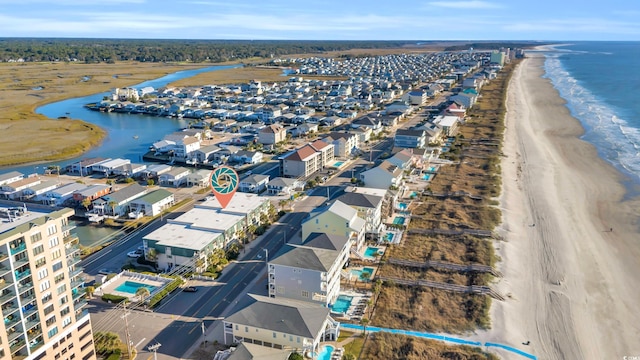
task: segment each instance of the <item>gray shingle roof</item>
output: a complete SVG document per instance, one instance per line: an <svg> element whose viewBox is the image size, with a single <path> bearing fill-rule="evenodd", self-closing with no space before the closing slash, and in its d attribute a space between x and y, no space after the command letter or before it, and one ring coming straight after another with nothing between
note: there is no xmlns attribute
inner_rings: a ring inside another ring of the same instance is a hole
<svg viewBox="0 0 640 360"><path fill-rule="evenodd" d="M348 192L340 196L336 199L346 204L351 206L371 208L376 208L381 201L382 201L382 197L373 195L367 194Z"/></svg>
<svg viewBox="0 0 640 360"><path fill-rule="evenodd" d="M333 265L339 254L337 250L332 250L300 246L290 245L288 244L270 260L270 263L279 265L318 271L323 272L327 272Z"/></svg>
<svg viewBox="0 0 640 360"><path fill-rule="evenodd" d="M335 250L339 251L342 250L349 239L344 236L322 233L317 233L313 232L304 241L302 245L306 247L309 247L322 249Z"/></svg>
<svg viewBox="0 0 640 360"><path fill-rule="evenodd" d="M248 295L252 298L250 304L227 317L225 321L235 324L250 326L282 333L309 338L315 338L323 329L325 322L329 315L329 309L318 304L281 298L276 299L257 295Z"/></svg>

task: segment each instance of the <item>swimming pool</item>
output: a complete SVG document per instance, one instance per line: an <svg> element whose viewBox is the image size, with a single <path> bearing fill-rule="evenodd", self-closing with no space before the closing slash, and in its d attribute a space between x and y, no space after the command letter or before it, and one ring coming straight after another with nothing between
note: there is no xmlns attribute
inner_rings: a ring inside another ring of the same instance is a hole
<svg viewBox="0 0 640 360"><path fill-rule="evenodd" d="M377 247L369 247L365 250L364 255L364 257L367 258L371 259L375 259L376 255L381 255L382 251L383 250Z"/></svg>
<svg viewBox="0 0 640 360"><path fill-rule="evenodd" d="M431 175L429 174L424 174L422 178L424 180L430 180Z"/></svg>
<svg viewBox="0 0 640 360"><path fill-rule="evenodd" d="M436 167L429 167L428 171L432 172L436 172Z"/></svg>
<svg viewBox="0 0 640 360"><path fill-rule="evenodd" d="M353 299L353 297L345 295L339 295L332 307L332 312L336 313L345 314L351 305L351 303Z"/></svg>
<svg viewBox="0 0 640 360"><path fill-rule="evenodd" d="M394 237L394 234L392 233L386 233L384 239L388 242L392 242Z"/></svg>
<svg viewBox="0 0 640 360"><path fill-rule="evenodd" d="M399 203L398 206L399 209L402 210L406 210L408 206L406 203Z"/></svg>
<svg viewBox="0 0 640 360"><path fill-rule="evenodd" d="M410 193L409 197L411 198L415 198L418 194L418 193L414 191Z"/></svg>
<svg viewBox="0 0 640 360"><path fill-rule="evenodd" d="M123 292L125 293L132 294L136 294L136 292L139 288L144 287L148 289L150 293L156 288L155 286L147 285L131 281L125 281L124 283L115 288L115 291Z"/></svg>
<svg viewBox="0 0 640 360"><path fill-rule="evenodd" d="M393 224L396 225L404 225L405 223L405 217L400 216L396 216L393 221Z"/></svg>
<svg viewBox="0 0 640 360"><path fill-rule="evenodd" d="M355 269L351 270L351 274L358 277L358 280L364 281L368 281L371 280L374 269L372 268L364 267L366 268L359 269ZM370 275L366 275L363 277L364 276L362 275L366 273Z"/></svg>
<svg viewBox="0 0 640 360"><path fill-rule="evenodd" d="M442 152L448 152L449 151L449 147L442 147Z"/></svg>
<svg viewBox="0 0 640 360"><path fill-rule="evenodd" d="M338 168L340 168L344 163L344 161L336 161L338 162L334 162L333 167Z"/></svg>
<svg viewBox="0 0 640 360"><path fill-rule="evenodd" d="M331 355L334 349L334 347L330 345L324 345L326 346L322 346L320 353L317 355L316 359L319 360L329 360L331 359Z"/></svg>

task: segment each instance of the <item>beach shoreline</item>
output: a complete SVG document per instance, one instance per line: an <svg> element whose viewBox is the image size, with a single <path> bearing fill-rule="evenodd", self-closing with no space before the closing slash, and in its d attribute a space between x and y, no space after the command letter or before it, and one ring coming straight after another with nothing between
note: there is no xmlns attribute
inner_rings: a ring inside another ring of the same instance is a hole
<svg viewBox="0 0 640 360"><path fill-rule="evenodd" d="M502 210L504 222L498 231L505 239L495 247L502 260L499 266L504 276L495 286L509 297L505 302L494 302L492 308L493 330L480 336L514 345L543 359L601 359L640 355L640 316L636 304L640 291L633 286L640 278L640 249L637 199L626 199L625 176L599 156L594 146L580 139L585 130L578 120L572 117L564 101L548 79L543 78L544 55L533 53L516 68L508 88L506 124L504 143Z"/></svg>

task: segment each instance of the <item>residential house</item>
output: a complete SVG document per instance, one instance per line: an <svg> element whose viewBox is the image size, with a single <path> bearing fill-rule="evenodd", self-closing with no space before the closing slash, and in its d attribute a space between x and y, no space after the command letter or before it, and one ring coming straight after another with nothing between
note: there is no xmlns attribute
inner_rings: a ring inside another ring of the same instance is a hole
<svg viewBox="0 0 640 360"><path fill-rule="evenodd" d="M224 358L227 360L287 360L292 353L292 350L278 349L250 343L245 343L243 342L234 347L223 351L229 354L228 358Z"/></svg>
<svg viewBox="0 0 640 360"><path fill-rule="evenodd" d="M243 164L257 164L263 161L263 153L259 151L251 151L241 150L230 156L231 161L239 162Z"/></svg>
<svg viewBox="0 0 640 360"><path fill-rule="evenodd" d="M60 206L69 199L73 199L73 194L88 187L82 183L73 183L66 184L51 190L42 195L41 197L43 204L47 205L56 206Z"/></svg>
<svg viewBox="0 0 640 360"><path fill-rule="evenodd" d="M321 140L316 140L309 145L321 154L320 159L320 165L318 170L320 170L326 166L332 164L334 157L334 145L330 143L325 142Z"/></svg>
<svg viewBox="0 0 640 360"><path fill-rule="evenodd" d="M125 215L129 210L128 206L131 201L148 193L149 189L138 184L135 183L130 185L92 201L94 212L101 215L107 215L119 217Z"/></svg>
<svg viewBox="0 0 640 360"><path fill-rule="evenodd" d="M3 198L7 199L16 200L23 200L24 196L23 192L27 189L34 186L39 185L42 181L39 176L30 176L22 179L4 184L0 186L0 194Z"/></svg>
<svg viewBox="0 0 640 360"><path fill-rule="evenodd" d="M394 139L394 146L402 148L424 148L426 144L426 135L425 130L415 129L397 129Z"/></svg>
<svg viewBox="0 0 640 360"><path fill-rule="evenodd" d="M416 91L411 91L404 94L403 96L403 100L407 102L411 105L417 106L421 106L425 104L427 100L427 93L421 90L414 90Z"/></svg>
<svg viewBox="0 0 640 360"><path fill-rule="evenodd" d="M186 187L196 186L201 187L206 187L210 186L210 178L212 171L207 169L199 169L195 171L188 174L186 178Z"/></svg>
<svg viewBox="0 0 640 360"><path fill-rule="evenodd" d="M129 205L130 212L136 214L142 214L145 216L154 216L159 215L162 211L168 209L175 204L174 194L164 189L157 189L131 201Z"/></svg>
<svg viewBox="0 0 640 360"><path fill-rule="evenodd" d="M145 164L141 164L129 163L113 169L112 172L113 175L128 177L135 177L142 174L146 169L147 166Z"/></svg>
<svg viewBox="0 0 640 360"><path fill-rule="evenodd" d="M477 99L477 95L474 94L461 92L455 95L449 97L449 100L454 101L461 104L462 105L467 109L472 107L475 103Z"/></svg>
<svg viewBox="0 0 640 360"><path fill-rule="evenodd" d="M197 137L191 136L186 137L176 142L174 153L174 157L181 160L186 160L191 159L197 156L194 152L200 149L200 141Z"/></svg>
<svg viewBox="0 0 640 360"><path fill-rule="evenodd" d="M286 140L286 130L282 125L278 124L272 124L261 129L258 133L258 142L265 145L273 145L281 142Z"/></svg>
<svg viewBox="0 0 640 360"><path fill-rule="evenodd" d="M387 189L391 187L400 187L402 184L403 170L397 166L387 161L383 161L380 165L377 166L365 171L360 174L361 179L365 184L365 186L370 187L383 189Z"/></svg>
<svg viewBox="0 0 640 360"><path fill-rule="evenodd" d="M321 233L311 233L309 237L300 244L287 244L277 253L268 259L269 296L273 298L284 298L316 303L329 308L337 299L340 289L340 272L348 261L351 244L350 239L344 236Z"/></svg>
<svg viewBox="0 0 640 360"><path fill-rule="evenodd" d="M190 171L188 168L180 167L173 167L172 169L158 176L159 182L160 185L165 186L178 187L186 183L187 177L190 173Z"/></svg>
<svg viewBox="0 0 640 360"><path fill-rule="evenodd" d="M92 158L84 159L69 165L67 167L68 172L76 174L83 176L89 175L93 172L92 167L93 165L104 161L109 159L98 157Z"/></svg>
<svg viewBox="0 0 640 360"><path fill-rule="evenodd" d="M444 136L455 136L457 132L459 123L459 118L456 116L445 116L441 115L436 117L432 120L433 124L441 128Z"/></svg>
<svg viewBox="0 0 640 360"><path fill-rule="evenodd" d="M157 164L155 165L149 165L146 170L147 176L148 177L158 177L158 176L168 172L172 169L172 165L161 164Z"/></svg>
<svg viewBox="0 0 640 360"><path fill-rule="evenodd" d="M107 159L103 161L98 162L91 165L91 171L95 173L99 173L105 176L109 176L113 174L113 170L120 167L132 162L128 159L124 159L119 158L115 159Z"/></svg>
<svg viewBox="0 0 640 360"><path fill-rule="evenodd" d="M296 178L300 177L305 178L318 171L321 167L321 153L311 146L308 144L287 154L280 158L280 171L283 177L292 177Z"/></svg>
<svg viewBox="0 0 640 360"><path fill-rule="evenodd" d="M318 232L342 236L345 236L350 239L358 250L364 245L365 233L366 225L364 220L358 216L357 210L339 201L333 201L331 204L312 210L302 224L302 239L307 239L311 233Z"/></svg>
<svg viewBox="0 0 640 360"><path fill-rule="evenodd" d="M223 321L224 340L225 344L250 343L278 349L290 349L302 353L310 352L319 353L321 341L329 340L338 340L340 324L331 318L329 308L314 303L287 299L276 299L250 294L250 303L226 317Z"/></svg>
<svg viewBox="0 0 640 360"><path fill-rule="evenodd" d="M269 175L255 174L248 176L241 180L240 179L239 188L240 192L255 193L259 193L266 189L269 181Z"/></svg>
<svg viewBox="0 0 640 360"><path fill-rule="evenodd" d="M276 177L267 183L267 189L269 195L277 195L284 194L291 195L297 190L302 190L304 187L304 183L296 179L280 177Z"/></svg>
<svg viewBox="0 0 640 360"><path fill-rule="evenodd" d="M193 152L193 156L198 163L203 164L207 164L215 162L215 154L221 150L221 148L214 144L210 145L201 147Z"/></svg>
<svg viewBox="0 0 640 360"><path fill-rule="evenodd" d="M373 135L378 135L382 130L382 123L380 119L376 117L367 116L363 116L354 120L351 124L351 128L361 128L363 127L371 129Z"/></svg>
<svg viewBox="0 0 640 360"><path fill-rule="evenodd" d="M10 171L12 172L5 173L0 175L0 186L17 181L18 181L24 178L24 174L21 173L17 171Z"/></svg>
<svg viewBox="0 0 640 360"><path fill-rule="evenodd" d="M338 158L348 158L357 150L359 143L357 135L352 133L346 132L330 132L328 136L322 139L325 142L333 144L334 148L334 156Z"/></svg>
<svg viewBox="0 0 640 360"><path fill-rule="evenodd" d="M48 192L55 189L60 186L60 181L56 179L57 180L43 180L38 184L27 188L22 191L22 197L37 201L41 201L44 199L44 195Z"/></svg>
<svg viewBox="0 0 640 360"><path fill-rule="evenodd" d="M373 130L371 128L367 127L360 127L353 129L349 130L349 132L354 134L357 136L357 140L359 144L363 144L368 142L373 134Z"/></svg>
<svg viewBox="0 0 640 360"><path fill-rule="evenodd" d="M74 200L80 203L86 199L92 201L96 199L106 195L112 192L112 187L109 185L96 184L94 185L87 186L75 191L72 196Z"/></svg>
<svg viewBox="0 0 640 360"><path fill-rule="evenodd" d="M376 195L353 192L346 192L335 199L355 209L359 218L365 219L365 233L371 237L377 239L383 230L384 226L382 222L382 208L384 197Z"/></svg>
<svg viewBox="0 0 640 360"><path fill-rule="evenodd" d="M385 160L397 166L403 170L408 170L413 164L412 149L405 149L397 152L392 156Z"/></svg>

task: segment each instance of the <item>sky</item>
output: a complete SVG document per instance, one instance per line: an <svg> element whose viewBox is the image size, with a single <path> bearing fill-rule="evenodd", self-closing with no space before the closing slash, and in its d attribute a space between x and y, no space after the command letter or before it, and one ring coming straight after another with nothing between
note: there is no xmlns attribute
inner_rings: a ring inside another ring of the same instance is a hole
<svg viewBox="0 0 640 360"><path fill-rule="evenodd" d="M236 0L229 1L211 0L0 0L0 37L142 38L151 39L342 40L563 40L640 40L640 1L636 0L417 0Z"/></svg>

